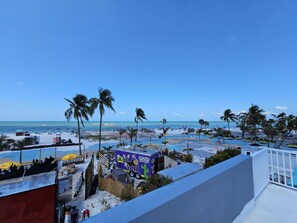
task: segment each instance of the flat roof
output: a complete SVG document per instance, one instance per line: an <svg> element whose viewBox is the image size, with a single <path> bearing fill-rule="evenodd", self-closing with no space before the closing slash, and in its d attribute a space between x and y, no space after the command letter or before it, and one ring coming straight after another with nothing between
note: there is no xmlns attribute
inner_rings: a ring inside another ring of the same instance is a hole
<svg viewBox="0 0 297 223"><path fill-rule="evenodd" d="M126 148L126 149L122 148L118 148L114 151L130 152L129 153L139 154L149 156L160 153L160 151L155 149L146 148L145 150L145 152L142 148L138 147L137 148L133 150L131 149Z"/></svg>
<svg viewBox="0 0 297 223"><path fill-rule="evenodd" d="M277 223L281 222L284 223L288 223L295 222L297 218L296 204L297 198L297 190L287 188L273 184L268 184L268 185L256 200L254 209L251 212L242 222L245 223Z"/></svg>
<svg viewBox="0 0 297 223"><path fill-rule="evenodd" d="M200 165L195 163L183 163L183 164L170 168L157 172L158 174L168 178L170 178L174 181L176 181L190 175L195 173L203 169L204 168Z"/></svg>
<svg viewBox="0 0 297 223"><path fill-rule="evenodd" d="M22 179L21 177L7 180L0 181L0 198L3 197L11 195L28 191L48 186L53 185L55 184L56 174L55 170L50 172L48 172L34 175L26 176Z"/></svg>

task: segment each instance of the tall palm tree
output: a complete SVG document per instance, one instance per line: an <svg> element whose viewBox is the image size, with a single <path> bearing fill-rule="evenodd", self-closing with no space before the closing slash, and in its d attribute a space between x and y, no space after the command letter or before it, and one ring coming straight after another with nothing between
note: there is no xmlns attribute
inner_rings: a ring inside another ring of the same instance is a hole
<svg viewBox="0 0 297 223"><path fill-rule="evenodd" d="M229 121L235 122L236 120L237 119L235 114L233 113L232 112L230 109L226 109L224 112L223 116L220 117L220 119L225 121L226 123L227 121L228 127L229 132L230 130L229 122L231 122Z"/></svg>
<svg viewBox="0 0 297 223"><path fill-rule="evenodd" d="M277 135L277 131L275 127L275 122L277 122L273 119L269 119L267 120L265 119L267 118L263 119L261 124L262 128L262 132L266 135L267 141L267 147L269 147L269 141L273 142L273 137Z"/></svg>
<svg viewBox="0 0 297 223"><path fill-rule="evenodd" d="M127 134L130 139L130 146L132 149L132 142L134 137L137 137L137 134L138 130L132 127L129 127L128 125L127 130Z"/></svg>
<svg viewBox="0 0 297 223"><path fill-rule="evenodd" d="M247 119L247 113L243 112L241 113L237 116L237 120L236 123L238 128L240 128L242 134L241 138L244 139L245 134L248 130Z"/></svg>
<svg viewBox="0 0 297 223"><path fill-rule="evenodd" d="M261 114L264 112L263 109L260 109L259 106L255 105L252 105L249 109L247 114L247 118L246 123L247 121L248 130L253 140L256 140L257 134L259 130L259 128L262 122L265 118L265 115Z"/></svg>
<svg viewBox="0 0 297 223"><path fill-rule="evenodd" d="M22 163L22 151L26 145L25 140L23 139L21 140L19 140L15 141L15 147L19 149L20 151L19 163Z"/></svg>
<svg viewBox="0 0 297 223"><path fill-rule="evenodd" d="M99 117L100 122L99 127L99 153L101 149L101 140L102 122L102 118L105 112L105 108L111 109L111 110L115 112L115 110L113 107L113 103L115 99L114 99L110 90L106 89L99 88L98 93L98 98L94 98L96 97L90 99L91 107L93 110L93 111L98 107L99 107L99 111L100 119Z"/></svg>
<svg viewBox="0 0 297 223"><path fill-rule="evenodd" d="M93 113L92 110L89 105L89 102L86 96L81 94L77 94L73 99L73 101L70 100L65 98L66 101L69 102L70 107L65 111L65 114L64 114L68 122L69 121L70 121L72 117L77 120L78 129L79 147L79 154L82 155L81 148L81 140L80 127L80 123L84 128L84 123L83 121L84 119L88 121L89 120L89 116L92 116Z"/></svg>
<svg viewBox="0 0 297 223"><path fill-rule="evenodd" d="M134 119L135 123L136 121L137 127L137 132L138 130L138 125L139 121L143 122L144 118L146 121L147 119L145 116L145 115L144 111L140 108L136 108L136 115ZM135 141L137 141L137 136L136 134Z"/></svg>

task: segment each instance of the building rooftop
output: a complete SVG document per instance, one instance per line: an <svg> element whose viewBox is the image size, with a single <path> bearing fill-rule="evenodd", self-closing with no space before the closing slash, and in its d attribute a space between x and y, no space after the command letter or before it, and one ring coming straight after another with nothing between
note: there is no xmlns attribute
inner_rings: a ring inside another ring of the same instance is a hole
<svg viewBox="0 0 297 223"><path fill-rule="evenodd" d="M203 168L201 165L193 163L185 163L174 167L163 170L158 172L158 174L168 178L170 178L174 181L176 181L188 176L197 172L203 169Z"/></svg>
<svg viewBox="0 0 297 223"><path fill-rule="evenodd" d="M280 186L273 184L269 184L256 200L254 209L252 211L242 223L266 223L295 222L297 218L296 202L297 200L297 191Z"/></svg>
<svg viewBox="0 0 297 223"><path fill-rule="evenodd" d="M52 172L48 172L34 175L26 176L23 178L17 178L6 180L0 181L0 197L8 196L10 195L19 193L44 187L55 184L56 176L56 172L54 171L50 171Z"/></svg>
<svg viewBox="0 0 297 223"><path fill-rule="evenodd" d="M117 148L116 151L128 152L132 153L139 154L147 156L149 156L160 153L160 151L155 149L146 148L146 149L139 147L138 147L133 150L134 149L130 149L130 147L125 147L127 148Z"/></svg>

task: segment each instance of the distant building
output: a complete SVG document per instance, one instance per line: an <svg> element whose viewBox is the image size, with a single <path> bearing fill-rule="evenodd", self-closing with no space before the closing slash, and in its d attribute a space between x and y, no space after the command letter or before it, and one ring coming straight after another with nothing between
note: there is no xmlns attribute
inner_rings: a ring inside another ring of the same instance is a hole
<svg viewBox="0 0 297 223"><path fill-rule="evenodd" d="M51 171L53 172L48 172L24 177L23 179L17 178L6 180L0 181L0 223L29 223L36 222L51 223L55 222L55 218L56 192L56 171Z"/></svg>

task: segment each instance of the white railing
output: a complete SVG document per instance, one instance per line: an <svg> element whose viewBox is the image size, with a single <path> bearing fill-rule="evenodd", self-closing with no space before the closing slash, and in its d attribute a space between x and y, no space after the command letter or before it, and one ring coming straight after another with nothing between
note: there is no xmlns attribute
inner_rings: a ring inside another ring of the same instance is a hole
<svg viewBox="0 0 297 223"><path fill-rule="evenodd" d="M99 152L99 159L98 160L101 164L106 165L104 166L108 168L109 166L109 162L108 158L105 157L104 154L103 154Z"/></svg>
<svg viewBox="0 0 297 223"><path fill-rule="evenodd" d="M269 174L269 178L270 182L276 184L291 188L297 190L297 152L285 150L273 149L268 149L268 154Z"/></svg>

